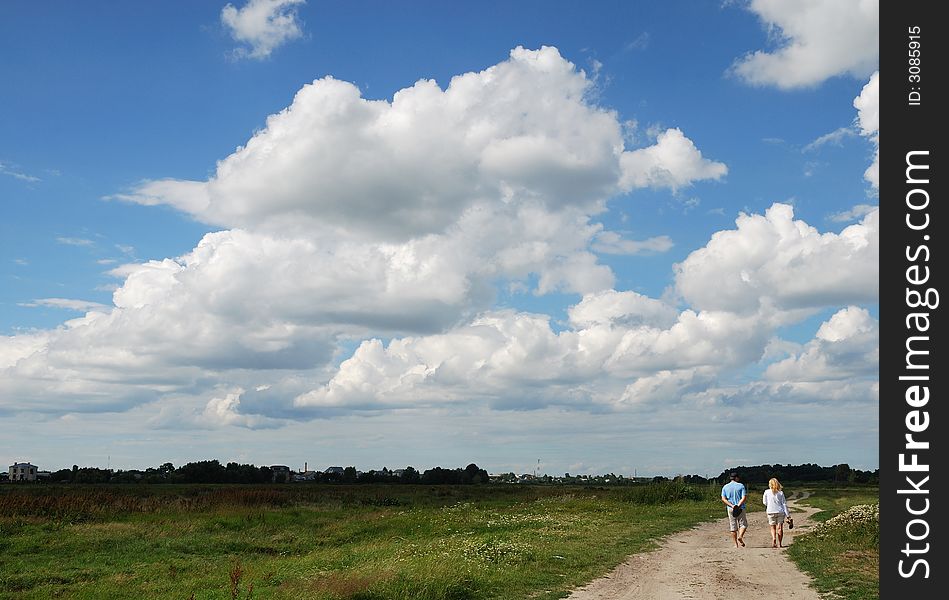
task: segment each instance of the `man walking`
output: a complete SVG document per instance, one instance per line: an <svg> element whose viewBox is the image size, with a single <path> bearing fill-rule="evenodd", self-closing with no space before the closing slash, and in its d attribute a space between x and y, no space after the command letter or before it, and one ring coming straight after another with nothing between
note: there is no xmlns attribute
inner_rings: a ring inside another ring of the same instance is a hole
<svg viewBox="0 0 949 600"><path fill-rule="evenodd" d="M745 487L740 481L737 473L732 472L729 477L731 481L723 486L721 500L728 508L729 530L736 548L745 546L743 538L748 525L746 516L745 505L747 492Z"/></svg>

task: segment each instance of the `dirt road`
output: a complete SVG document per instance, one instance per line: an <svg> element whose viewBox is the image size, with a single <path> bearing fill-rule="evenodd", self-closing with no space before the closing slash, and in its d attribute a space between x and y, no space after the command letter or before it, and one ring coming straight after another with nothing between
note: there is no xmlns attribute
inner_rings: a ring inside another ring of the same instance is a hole
<svg viewBox="0 0 949 600"><path fill-rule="evenodd" d="M766 514L760 511L748 514L749 527L745 537L746 548L735 548L727 531L727 521L723 507L721 519L666 538L658 550L631 557L607 575L573 592L567 600L716 600L740 595L747 598L779 597L806 600L819 600L819 596L809 585L809 578L798 570L781 549L772 549ZM792 500L788 502L795 522L794 530L785 529L784 546L793 543L794 534L807 531L813 524L808 518L816 509L799 506Z"/></svg>

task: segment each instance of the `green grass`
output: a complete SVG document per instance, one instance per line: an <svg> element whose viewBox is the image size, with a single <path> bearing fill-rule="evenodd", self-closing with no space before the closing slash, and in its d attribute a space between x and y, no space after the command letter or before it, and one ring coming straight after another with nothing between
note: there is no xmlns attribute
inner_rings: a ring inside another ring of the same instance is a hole
<svg viewBox="0 0 949 600"><path fill-rule="evenodd" d="M563 598L568 590L606 572L630 554L654 547L656 538L722 515L717 487L666 484L612 489L505 486L173 486L7 487L0 494L0 598L256 598L311 598L319 600L434 600Z"/></svg>
<svg viewBox="0 0 949 600"><path fill-rule="evenodd" d="M788 549L788 554L801 569L813 577L815 587L822 596L844 600L867 600L879 598L879 521L828 523L806 534L797 536ZM823 523L857 505L879 504L878 487L851 486L850 487L820 488L811 489L813 495L799 502L821 509L811 519Z"/></svg>

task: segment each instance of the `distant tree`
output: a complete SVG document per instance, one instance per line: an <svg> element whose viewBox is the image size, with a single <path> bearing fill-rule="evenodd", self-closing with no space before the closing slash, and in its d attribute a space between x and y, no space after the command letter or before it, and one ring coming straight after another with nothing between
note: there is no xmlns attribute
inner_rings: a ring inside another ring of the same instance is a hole
<svg viewBox="0 0 949 600"><path fill-rule="evenodd" d="M851 469L849 465L845 463L835 465L834 478L834 482L846 482L850 481L851 473Z"/></svg>
<svg viewBox="0 0 949 600"><path fill-rule="evenodd" d="M50 482L68 482L72 481L73 477L73 471L70 469L61 469L51 473L50 478L49 477Z"/></svg>
<svg viewBox="0 0 949 600"><path fill-rule="evenodd" d="M368 472L357 473L357 483L366 484L377 483L383 478L375 472L371 471L366 471Z"/></svg>
<svg viewBox="0 0 949 600"><path fill-rule="evenodd" d="M225 481L226 472L225 467L220 464L218 460L214 459L187 463L174 471L174 480L184 483L220 483Z"/></svg>
<svg viewBox="0 0 949 600"><path fill-rule="evenodd" d="M93 467L83 467L76 470L73 474L72 483L87 484L108 483L111 478L111 472L105 469L101 469Z"/></svg>
<svg viewBox="0 0 949 600"><path fill-rule="evenodd" d="M720 474L717 479L719 483L725 483L730 472L737 472L745 483L764 483L774 476L783 482L835 482L858 481L858 475L846 464L835 465L826 467L810 463L799 465L762 465L749 467L741 466L727 469ZM865 477L868 482L873 482L872 476L868 474Z"/></svg>
<svg viewBox="0 0 949 600"><path fill-rule="evenodd" d="M120 470L113 473L110 481L113 483L123 483L127 484L140 482L143 478L143 472L136 470L128 470L126 471Z"/></svg>
<svg viewBox="0 0 949 600"><path fill-rule="evenodd" d="M342 479L343 483L355 483L357 480L358 473L354 466L345 467Z"/></svg>
<svg viewBox="0 0 949 600"><path fill-rule="evenodd" d="M479 468L476 464L472 463L465 468L462 483L478 484L487 483L489 479L486 470Z"/></svg>
<svg viewBox="0 0 949 600"><path fill-rule="evenodd" d="M408 465L403 472L400 479L404 483L412 484L419 483L420 479L420 475L418 471L412 467Z"/></svg>

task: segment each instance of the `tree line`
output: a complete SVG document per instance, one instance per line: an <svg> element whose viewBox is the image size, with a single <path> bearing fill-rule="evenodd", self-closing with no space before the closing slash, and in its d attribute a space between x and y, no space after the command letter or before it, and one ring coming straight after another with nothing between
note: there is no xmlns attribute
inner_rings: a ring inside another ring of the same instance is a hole
<svg viewBox="0 0 949 600"><path fill-rule="evenodd" d="M99 483L223 483L242 484L283 483L291 482L291 472L264 466L231 462L223 465L216 459L188 463L177 468L169 462L142 470L114 470L74 465L71 469L63 469L50 473L49 482L86 484ZM463 485L489 483L489 476L485 470L473 463L464 468L449 469L438 467L420 472L413 467L392 471L386 468L378 471L360 472L354 467L347 467L339 472L309 472L305 481L315 483L341 483L352 484L391 483L448 484Z"/></svg>
<svg viewBox="0 0 949 600"><path fill-rule="evenodd" d="M806 482L862 483L873 484L879 484L879 469L872 471L853 469L846 463L837 464L827 467L808 463L800 465L793 465L769 464L747 467L741 466L723 471L717 478L718 482L723 483L727 481L731 472L737 473L743 481L764 483L775 477L781 481Z"/></svg>
<svg viewBox="0 0 949 600"><path fill-rule="evenodd" d="M62 469L51 473L48 481L62 483L220 483L245 484L282 483L291 481L291 472L233 462L222 464L217 460L192 461L177 468L169 462L142 470L114 470L73 465L72 469ZM362 472L351 466L336 472L308 472L305 483L369 484L374 483L409 484L452 484L459 485L497 483L515 483L519 479L512 473L490 478L485 470L473 463L464 468L447 468L437 467L420 472L411 466L395 471L386 469ZM698 475L679 475L672 478L657 476L652 478L653 483L674 480L690 484L726 483L731 472L737 472L744 482L764 483L773 477L790 482L879 483L879 470L869 471L853 469L845 462L827 467L809 463L800 465L775 465L740 466L724 470L718 477L708 478ZM635 485L643 482L645 478L625 478L621 475L573 476L567 473L562 477L541 476L530 480L531 484L576 485Z"/></svg>

